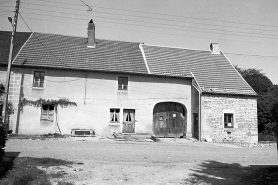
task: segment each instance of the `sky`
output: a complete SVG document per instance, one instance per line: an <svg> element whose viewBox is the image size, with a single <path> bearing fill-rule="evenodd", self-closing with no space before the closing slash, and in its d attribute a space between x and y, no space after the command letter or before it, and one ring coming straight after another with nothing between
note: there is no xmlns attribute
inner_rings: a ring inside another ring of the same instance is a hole
<svg viewBox="0 0 278 185"><path fill-rule="evenodd" d="M278 0L162 0L21 0L19 12L20 12L17 29L18 32L38 32L87 37L87 24L92 18L96 26L96 38L114 40L138 42L148 44L191 49L208 50L210 43L218 43L220 47L231 63L241 68L253 68L260 69L274 84L278 84ZM12 27L8 20L7 16L14 17L16 0L0 0L0 30L11 31Z"/></svg>

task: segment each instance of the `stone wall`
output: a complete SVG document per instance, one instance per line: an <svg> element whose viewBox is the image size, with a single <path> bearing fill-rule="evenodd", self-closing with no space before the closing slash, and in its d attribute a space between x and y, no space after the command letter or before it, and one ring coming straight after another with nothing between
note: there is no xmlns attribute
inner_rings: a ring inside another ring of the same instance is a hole
<svg viewBox="0 0 278 185"><path fill-rule="evenodd" d="M239 142L258 143L258 133L257 110L257 99L252 97L235 96L219 95L202 95L201 102L201 127L202 129L201 138L214 142L223 142L227 141L232 142ZM224 128L224 113L232 113L234 117L234 124L233 128Z"/></svg>
<svg viewBox="0 0 278 185"><path fill-rule="evenodd" d="M9 130L12 130L13 133L18 133L17 120L19 112L19 96L21 92L21 88L22 78L21 69L13 69L11 72L10 77L9 92L9 96L8 101L13 103L14 114L10 115L9 122Z"/></svg>

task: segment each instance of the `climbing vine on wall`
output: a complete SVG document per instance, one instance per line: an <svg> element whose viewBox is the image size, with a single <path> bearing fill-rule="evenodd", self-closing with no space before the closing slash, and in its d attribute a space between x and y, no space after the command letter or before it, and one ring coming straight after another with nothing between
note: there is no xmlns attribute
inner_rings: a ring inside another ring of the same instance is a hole
<svg viewBox="0 0 278 185"><path fill-rule="evenodd" d="M56 119L56 123L59 130L59 133L62 134L58 123L57 115L58 109L57 110L58 105L62 107L63 108L65 108L69 106L76 106L78 105L74 102L70 101L66 98L61 98L57 100L46 100L41 98L37 100L27 100L26 98L22 98L20 102L20 108L22 112L23 110L23 106L33 106L38 108L41 107L46 104L53 105L55 107Z"/></svg>
<svg viewBox="0 0 278 185"><path fill-rule="evenodd" d="M78 105L74 102L70 101L66 98L61 98L57 100L48 100L50 99L46 100L41 98L37 100L33 101L34 100L28 100L25 98L24 97L21 101L21 105L22 107L25 106L29 106L40 107L44 104L50 104L55 106L56 108L58 105L61 106L63 108L70 106L76 106Z"/></svg>

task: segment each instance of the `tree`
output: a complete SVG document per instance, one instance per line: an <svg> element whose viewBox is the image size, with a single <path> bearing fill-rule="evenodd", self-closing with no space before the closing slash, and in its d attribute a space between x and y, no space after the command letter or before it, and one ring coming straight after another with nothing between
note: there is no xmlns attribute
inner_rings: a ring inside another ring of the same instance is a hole
<svg viewBox="0 0 278 185"><path fill-rule="evenodd" d="M276 101L273 105L271 111L272 116L274 121L276 124L276 136L277 150L278 152L278 101Z"/></svg>
<svg viewBox="0 0 278 185"><path fill-rule="evenodd" d="M273 84L269 78L263 73L261 69L250 68L248 69L239 68L238 66L234 66L251 87L255 90L257 94L262 95L266 94L268 91L273 85Z"/></svg>
<svg viewBox="0 0 278 185"><path fill-rule="evenodd" d="M278 86L273 84L269 78L261 71L263 70L255 69L256 68L244 69L238 67L238 66L234 66L242 76L251 87L255 90L257 94L261 95L257 102L258 120L258 131L261 133L272 135L276 133L271 129L271 125L268 124L274 124L274 120L272 115L271 112L273 105L278 99Z"/></svg>
<svg viewBox="0 0 278 185"><path fill-rule="evenodd" d="M7 134L5 128L5 126L2 120L2 117L0 120L0 173L2 169L1 168L3 165L4 151L3 147L4 149L5 145L7 138ZM4 92L4 88L3 84L0 84L0 95L1 97L3 90Z"/></svg>
<svg viewBox="0 0 278 185"><path fill-rule="evenodd" d="M3 149L5 146L7 138L7 125L5 125L3 120L2 119L1 117L0 122L0 173L2 169L1 168L3 165L4 151L4 149ZM13 114L13 107L11 102L9 102L7 108L7 114L9 115ZM0 84L0 96L2 96L5 89L3 84Z"/></svg>

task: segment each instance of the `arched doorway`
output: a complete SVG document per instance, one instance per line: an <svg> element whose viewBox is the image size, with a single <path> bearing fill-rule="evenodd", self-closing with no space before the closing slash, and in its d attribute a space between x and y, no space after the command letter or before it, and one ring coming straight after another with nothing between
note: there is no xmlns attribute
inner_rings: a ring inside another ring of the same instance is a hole
<svg viewBox="0 0 278 185"><path fill-rule="evenodd" d="M178 137L183 136L186 131L187 123L187 118L186 120L187 115L187 111L185 106L179 103L175 102L162 102L156 104L153 110L153 131L156 137Z"/></svg>

